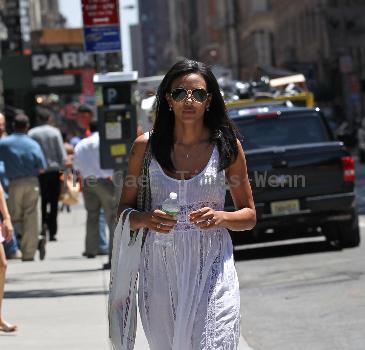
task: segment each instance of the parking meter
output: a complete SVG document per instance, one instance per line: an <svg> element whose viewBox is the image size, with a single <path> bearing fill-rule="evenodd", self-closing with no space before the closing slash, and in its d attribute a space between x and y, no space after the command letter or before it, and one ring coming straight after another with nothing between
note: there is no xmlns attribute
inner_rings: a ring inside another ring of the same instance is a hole
<svg viewBox="0 0 365 350"><path fill-rule="evenodd" d="M137 121L136 106L134 100L134 94L138 77L138 72L134 71L132 72L119 72L101 73L95 74L93 80L95 87L99 134L100 138L100 164L102 169L124 169L127 167L129 151L136 137L137 129Z"/></svg>

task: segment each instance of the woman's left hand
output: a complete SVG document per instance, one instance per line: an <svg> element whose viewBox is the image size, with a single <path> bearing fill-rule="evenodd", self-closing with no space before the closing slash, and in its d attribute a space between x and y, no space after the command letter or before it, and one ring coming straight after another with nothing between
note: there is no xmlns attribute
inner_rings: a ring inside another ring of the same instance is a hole
<svg viewBox="0 0 365 350"><path fill-rule="evenodd" d="M3 226L3 234L6 241L10 241L12 239L13 233L13 227L10 218L5 218L7 219L4 219L2 224Z"/></svg>
<svg viewBox="0 0 365 350"><path fill-rule="evenodd" d="M194 224L201 229L209 229L213 227L220 226L222 225L223 221L223 212L221 211L216 211L209 207L204 207L202 208L197 210L190 213L189 216L189 221Z"/></svg>

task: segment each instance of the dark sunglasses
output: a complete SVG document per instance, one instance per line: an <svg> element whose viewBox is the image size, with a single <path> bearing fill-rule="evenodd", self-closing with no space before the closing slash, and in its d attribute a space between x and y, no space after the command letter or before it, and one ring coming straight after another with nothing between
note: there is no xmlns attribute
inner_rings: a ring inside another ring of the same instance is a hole
<svg viewBox="0 0 365 350"><path fill-rule="evenodd" d="M205 89L201 88L199 88L191 90L187 90L183 88L176 88L171 91L171 98L176 102L181 102L183 101L190 96L193 100L199 103L202 103L207 100L209 94Z"/></svg>

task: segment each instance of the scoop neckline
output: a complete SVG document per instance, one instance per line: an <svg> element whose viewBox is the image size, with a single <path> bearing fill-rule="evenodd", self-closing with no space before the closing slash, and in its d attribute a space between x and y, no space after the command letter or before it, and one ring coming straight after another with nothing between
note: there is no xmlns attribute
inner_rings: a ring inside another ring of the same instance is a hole
<svg viewBox="0 0 365 350"><path fill-rule="evenodd" d="M198 177L205 172L209 165L211 161L216 148L216 145L214 145L214 146L208 161L204 168L197 174L192 177L188 179L177 179L170 176L165 173L161 166L155 158L154 159L159 169L163 175L165 177L169 179L177 182L181 182L181 181L185 182L189 182L193 180Z"/></svg>

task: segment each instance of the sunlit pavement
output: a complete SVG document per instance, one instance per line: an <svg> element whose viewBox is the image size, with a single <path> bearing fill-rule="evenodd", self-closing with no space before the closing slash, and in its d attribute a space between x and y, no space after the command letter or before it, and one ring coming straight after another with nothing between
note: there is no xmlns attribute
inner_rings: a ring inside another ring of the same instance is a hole
<svg viewBox="0 0 365 350"><path fill-rule="evenodd" d="M70 213L60 212L58 242L47 242L47 253L45 261L39 261L38 256L36 262L9 261L4 304L4 315L10 321L19 325L19 331L13 335L0 333L0 348L16 350L35 349L60 349L91 350L110 349L108 341L107 312L107 293L109 281L109 271L101 270L102 264L107 261L107 257L98 257L94 259L87 259L83 257L85 230L85 212L81 205L73 206ZM149 349L142 344L139 349Z"/></svg>
<svg viewBox="0 0 365 350"><path fill-rule="evenodd" d="M364 302L365 298L365 215L361 215L359 219L362 239L362 244L357 248L339 250L330 248L324 241L309 242L289 245L267 246L237 253L236 263L241 289L242 331L249 344L256 350L364 350L365 335L363 331L365 324Z"/></svg>
<svg viewBox="0 0 365 350"><path fill-rule="evenodd" d="M14 334L0 333L0 350L11 350L94 350L111 349L108 339L107 304L107 294L109 283L109 271L104 271L100 268L107 261L107 257L98 257L94 259L87 259L81 256L84 249L85 223L86 216L82 205L77 205L71 208L71 213L62 212L59 216L59 227L58 242L47 242L47 253L45 261L39 261L38 254L35 262L25 262L10 260L8 268L3 313L8 321L16 323L19 327L19 331ZM135 350L145 350L149 348L139 320ZM239 350L250 350L247 344L241 339Z"/></svg>

